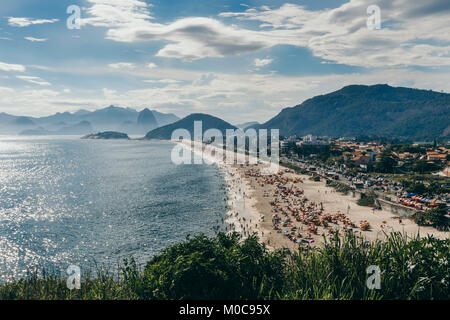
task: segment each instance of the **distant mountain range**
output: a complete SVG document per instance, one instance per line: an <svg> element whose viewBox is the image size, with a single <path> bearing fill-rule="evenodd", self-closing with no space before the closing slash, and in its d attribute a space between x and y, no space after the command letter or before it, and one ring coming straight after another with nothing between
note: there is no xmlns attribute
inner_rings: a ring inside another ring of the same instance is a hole
<svg viewBox="0 0 450 320"><path fill-rule="evenodd" d="M258 122L254 121L252 122L248 122L236 125L236 127L240 129L245 130L249 128L253 128L258 126L261 124Z"/></svg>
<svg viewBox="0 0 450 320"><path fill-rule="evenodd" d="M42 118L22 117L0 113L0 134L20 133L26 135L75 134L85 135L91 133L103 131L119 131L127 134L144 135L148 139L170 139L173 131L177 129L187 129L193 137L194 121L203 121L203 132L209 129L220 129L224 135L226 129L246 128L265 129L279 129L282 136L303 135L311 134L320 136L341 137L370 136L419 139L450 138L450 94L424 90L397 87L382 84L373 86L351 85L334 92L312 98L295 107L283 109L278 115L265 123L250 122L234 126L216 117L206 114L192 114L181 120L173 114L165 114L147 109L138 112L130 108L121 108L113 106L95 111L80 110L74 113L65 112Z"/></svg>
<svg viewBox="0 0 450 320"><path fill-rule="evenodd" d="M317 96L291 108L286 108L273 118L256 128L278 128L282 136L303 135L309 134L335 137L369 136L402 137L418 139L430 139L442 137L450 137L450 94L416 89L396 87L383 84L374 86L354 85L345 87L340 90L324 95Z"/></svg>
<svg viewBox="0 0 450 320"><path fill-rule="evenodd" d="M0 134L42 135L84 135L95 132L106 131L117 131L126 132L127 134L144 135L151 130L177 121L180 119L173 114L166 114L153 110L145 109L140 112L130 108L123 108L112 106L106 108L94 111L80 110L73 113L66 112L40 118L17 116L4 113L0 113Z"/></svg>
<svg viewBox="0 0 450 320"><path fill-rule="evenodd" d="M193 121L203 121L203 132L212 128L216 128L222 131L229 128L279 129L282 136L303 135L311 134L320 136L341 137L375 136L380 137L423 139L450 138L450 94L416 89L378 85L369 86L359 85L351 85L329 94L317 96L291 108L284 109L276 116L264 124L252 122L237 125L236 127L218 118L204 114L193 114L177 122L151 131L145 137L149 139L170 139L173 131L180 128L186 129L193 135Z"/></svg>
<svg viewBox="0 0 450 320"><path fill-rule="evenodd" d="M216 117L206 114L196 113L198 114L192 114L176 122L153 130L147 133L145 137L147 139L161 139L170 140L174 131L178 129L186 129L190 134L192 139L194 139L194 121L202 121L202 133L210 129L217 129L222 132L222 134L225 138L226 134L226 129L231 129L235 130L237 128L229 123Z"/></svg>

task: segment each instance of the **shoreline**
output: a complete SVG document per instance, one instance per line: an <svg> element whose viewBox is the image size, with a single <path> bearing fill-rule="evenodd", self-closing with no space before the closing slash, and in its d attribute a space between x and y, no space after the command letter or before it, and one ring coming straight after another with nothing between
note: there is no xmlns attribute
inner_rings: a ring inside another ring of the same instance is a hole
<svg viewBox="0 0 450 320"><path fill-rule="evenodd" d="M391 212L384 210L374 210L369 207L359 206L351 195L346 195L339 193L323 181L317 182L309 180L310 176L297 174L290 169L280 165L279 173L272 176L260 175L263 165L237 164L230 164L214 156L206 154L204 158L216 164L223 173L227 192L227 218L225 222L231 226L226 232L237 231L244 239L255 232L258 236L261 243L265 243L269 249L287 248L293 250L298 250L300 246L309 247L315 247L324 243L323 236L330 237L336 233L341 237L349 231L362 236L369 241L382 240L388 234L392 232L401 232L410 237L419 234L422 238L431 235L440 239L450 239L450 231L439 231L431 227L420 227L413 220L397 217ZM188 143L178 142L198 155L200 151ZM213 150L218 147L211 146Z"/></svg>
<svg viewBox="0 0 450 320"><path fill-rule="evenodd" d="M251 187L248 182L242 177L237 168L216 157L203 154L203 158L208 160L218 167L219 171L223 174L227 196L227 205L226 214L227 218L223 221L227 224L226 229L227 233L234 232L238 232L241 236L243 240L253 233L257 233L258 237L262 239L266 233L261 229L260 225L262 215L255 207L257 203L254 197L251 197ZM193 154L201 155L201 150L196 150L192 143L176 142L184 148L188 148Z"/></svg>

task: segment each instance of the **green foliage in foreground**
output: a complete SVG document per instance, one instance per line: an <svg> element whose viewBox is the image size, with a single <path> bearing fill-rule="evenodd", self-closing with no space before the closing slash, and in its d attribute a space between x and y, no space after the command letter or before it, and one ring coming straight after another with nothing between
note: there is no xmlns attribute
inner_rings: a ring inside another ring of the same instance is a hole
<svg viewBox="0 0 450 320"><path fill-rule="evenodd" d="M254 237L241 242L237 234L231 235L220 234L213 239L200 235L181 243L168 247L148 262L144 269L140 271L132 259L125 261L120 273L114 276L100 273L95 277L84 276L80 290L67 290L65 280L49 276L34 277L0 285L0 299L450 299L450 268L448 261L450 254L450 240L439 240L432 237L408 240L404 235L396 233L388 236L387 240L369 243L350 233L343 239L335 238L320 249L312 249L295 254L282 250L271 252ZM369 290L366 285L367 276L366 270L369 265L378 265L381 270L381 290Z"/></svg>

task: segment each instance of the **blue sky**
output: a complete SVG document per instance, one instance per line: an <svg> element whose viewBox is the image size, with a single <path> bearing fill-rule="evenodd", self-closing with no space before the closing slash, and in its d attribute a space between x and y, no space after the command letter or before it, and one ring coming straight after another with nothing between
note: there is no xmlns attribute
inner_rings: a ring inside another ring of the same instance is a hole
<svg viewBox="0 0 450 320"><path fill-rule="evenodd" d="M450 92L450 3L446 0L430 0L424 3L405 0L299 1L271 1L139 0L3 0L0 17L0 112L37 116L81 109L95 110L111 104L139 109L146 107L183 116L196 112L210 113L233 123L252 120L265 121L275 115L283 108L293 106L315 95L329 92L353 83L364 84L386 83L396 86L406 86ZM70 30L66 27L67 9L72 4L81 8L81 30ZM367 8L374 3L380 8L381 30L372 30L367 27Z"/></svg>

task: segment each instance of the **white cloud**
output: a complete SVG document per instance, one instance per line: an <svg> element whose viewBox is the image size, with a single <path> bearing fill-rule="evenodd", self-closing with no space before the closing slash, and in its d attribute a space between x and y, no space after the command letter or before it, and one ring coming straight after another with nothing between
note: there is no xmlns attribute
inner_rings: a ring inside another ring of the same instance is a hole
<svg viewBox="0 0 450 320"><path fill-rule="evenodd" d="M33 98L40 98L44 99L58 96L60 94L58 91L46 89L41 89L43 90L27 90L23 91L24 96L27 96ZM40 102L38 101L37 101L38 103Z"/></svg>
<svg viewBox="0 0 450 320"><path fill-rule="evenodd" d="M51 83L48 82L44 80L39 77L33 76L16 76L17 78L30 83L35 84L42 86L51 86Z"/></svg>
<svg viewBox="0 0 450 320"><path fill-rule="evenodd" d="M178 80L170 79L160 79L158 80L151 79L147 80L143 80L143 82L149 83L153 83L168 84L175 84L179 82Z"/></svg>
<svg viewBox="0 0 450 320"><path fill-rule="evenodd" d="M115 98L115 96L117 92L116 90L112 90L107 88L103 88L102 90L103 94L106 99L110 99Z"/></svg>
<svg viewBox="0 0 450 320"><path fill-rule="evenodd" d="M107 38L119 42L128 42L161 40L170 42L158 52L156 56L176 58L190 61L207 57L221 57L254 51L269 46L262 37L250 32L241 33L238 28L227 26L214 19L197 17L181 19L169 24L154 23L149 10L149 5L144 2L136 0L127 1L123 0L108 1L104 0L87 0L93 5L86 10L88 17L82 19L82 24L87 24L99 27L108 27Z"/></svg>
<svg viewBox="0 0 450 320"><path fill-rule="evenodd" d="M293 106L313 96L330 92L349 84L366 84L387 83L391 85L450 91L450 73L439 70L439 66L449 66L449 48L448 0L430 0L426 2L415 2L403 0L378 0L382 16L382 30L370 31L366 26L368 0L352 0L337 8L315 11L293 4L286 4L279 7L258 7L239 12L222 13L218 19L191 17L165 23L155 23L150 11L151 7L143 1L109 0L89 0L91 7L87 9L83 24L106 28L106 38L121 42L150 41L159 41L163 43L157 55L163 57L177 58L190 61L207 57L226 57L281 45L289 45L308 49L317 57L323 58L325 63L338 63L375 68L366 70L362 73L307 76L285 76L277 74L236 74L199 72L185 69L169 69L151 62L142 65L137 62L119 62L82 68L78 65L44 67L27 65L27 69L37 68L49 72L64 72L90 76L126 74L137 78L138 89L127 91L119 87L101 88L109 84L71 96L67 89L60 92L49 90L23 90L0 87L0 100L1 112L6 108L13 110L19 105L27 105L21 112L40 115L56 111L66 111L67 106L87 105L91 108L105 107L112 102L129 107L146 105L151 101L153 108L168 112L174 112L181 116L194 112L207 112L224 118L229 121L253 120L264 121L275 115L284 107ZM25 66L0 62L0 71L25 72ZM272 58L260 58L252 61L255 69L273 64ZM51 84L38 77L18 76L19 79L44 86ZM407 68L412 65L437 67L433 72L419 71ZM60 93L65 99L61 104ZM146 85L142 82L159 85Z"/></svg>
<svg viewBox="0 0 450 320"><path fill-rule="evenodd" d="M59 95L59 92L47 89L31 90L22 90L6 88L7 94L0 94L0 100L1 112L6 112L11 114L27 116L40 115L46 115L56 112L55 108L51 104L52 100ZM26 106L26 108L18 108L18 106Z"/></svg>
<svg viewBox="0 0 450 320"><path fill-rule="evenodd" d="M28 37L24 37L24 39L25 39L32 42L44 42L48 40L49 39L44 38L40 38Z"/></svg>
<svg viewBox="0 0 450 320"><path fill-rule="evenodd" d="M88 25L92 25L98 27L114 27L128 25L139 24L145 21L153 19L148 8L152 6L143 1L135 0L86 0L93 5L85 10L89 16L81 19L81 24Z"/></svg>
<svg viewBox="0 0 450 320"><path fill-rule="evenodd" d="M133 63L125 62L118 62L120 63L115 63L107 65L111 68L116 69L131 69L135 68L135 65Z"/></svg>
<svg viewBox="0 0 450 320"><path fill-rule="evenodd" d="M25 66L17 64L10 64L2 62L0 62L0 70L5 71L10 71L23 72L26 70Z"/></svg>
<svg viewBox="0 0 450 320"><path fill-rule="evenodd" d="M337 8L329 10L314 11L308 10L301 6L290 4L286 4L277 9L273 9L266 7L248 9L244 12L228 12L220 14L221 17L258 21L267 38L273 40L275 44L287 44L310 49L314 55L333 62L350 65L368 67L403 66L438 66L450 64L450 47L448 43L448 36L450 29L448 22L448 14L450 7L447 0L429 0L426 4L404 0L381 0L376 3L381 9L382 30L368 30L366 23L369 16L365 13L369 5L374 3L370 0L352 0Z"/></svg>
<svg viewBox="0 0 450 320"><path fill-rule="evenodd" d="M167 25L145 22L134 25L126 25L115 28L109 29L107 33L107 38L114 41L125 42L163 40L172 42L161 49L156 56L182 59L188 61L209 57L222 57L251 52L270 46L263 36L251 31L243 32L235 27L227 26L216 20L209 18L184 18Z"/></svg>
<svg viewBox="0 0 450 320"><path fill-rule="evenodd" d="M78 101L99 107L115 104L127 107L140 107L151 102L152 108L162 111L173 112L181 116L194 112L203 112L223 117L227 121L250 120L264 121L276 115L282 108L293 106L308 98L333 91L350 84L368 84L387 83L394 86L402 86L440 91L450 92L450 73L437 68L429 71L421 71L405 68L377 68L359 73L355 73L302 76L285 76L281 74L235 73L208 72L164 67L159 66L157 72L149 72L148 68L141 67L120 70L127 79L135 79L136 89L128 91L119 85L107 87L111 90L116 90L107 98L103 95L99 95L97 89L90 91L78 92L74 102ZM70 73L85 76L102 76L110 74L109 68L92 63L92 66L82 68L76 65L57 68L52 68L51 72L59 72ZM225 106L235 106L233 111ZM65 111L62 105L60 111Z"/></svg>
<svg viewBox="0 0 450 320"><path fill-rule="evenodd" d="M266 66L272 63L273 61L273 59L258 59L258 58L254 60L254 66L258 68L261 67Z"/></svg>
<svg viewBox="0 0 450 320"><path fill-rule="evenodd" d="M8 19L8 23L10 26L17 27L26 27L31 25L42 24L50 23L54 23L59 21L59 19L36 19L21 17L9 17Z"/></svg>
<svg viewBox="0 0 450 320"><path fill-rule="evenodd" d="M337 8L320 10L310 10L300 5L286 3L276 9L266 6L249 8L242 12L226 12L219 14L220 18L236 21L254 21L260 24L257 30L225 24L213 18L195 17L188 17L165 24L155 23L146 3L138 0L124 1L88 0L92 5L87 11L88 17L83 19L83 23L108 28L106 35L108 39L121 42L154 41L170 42L157 52L157 56L181 59L188 61L210 57L224 57L253 52L278 45L290 45L309 49L316 56L331 62L356 66L370 67L401 66L433 66L450 65L450 46L447 39L450 32L448 0L430 0L425 3L406 0L378 0L377 5L381 8L382 30L368 30L366 23L368 18L367 11L368 6L373 4L373 0L350 0Z"/></svg>
<svg viewBox="0 0 450 320"><path fill-rule="evenodd" d="M92 109L105 107L113 103L125 107L140 108L151 101L152 108L164 112L173 112L180 116L185 116L194 112L203 112L218 116L233 123L250 120L265 121L274 116L285 107L292 107L313 96L327 93L351 84L368 84L387 83L393 86L402 86L450 92L450 73L439 73L395 68L363 73L306 76L284 76L277 74L245 74L207 73L189 70L171 69L161 69L160 78L148 79L155 83L167 84L130 90L112 87L103 89L103 94L99 94L97 89L87 90L72 96L64 95L64 102L60 97L63 91L59 92L51 90L18 90L0 95L0 112L11 110L27 115L47 115L53 112L75 111L82 105ZM126 71L128 75L144 79L149 74L142 67ZM18 109L17 105L26 105L27 108Z"/></svg>
<svg viewBox="0 0 450 320"><path fill-rule="evenodd" d="M211 73L207 74L202 74L200 78L193 81L193 85L196 86L201 86L208 85L213 81L217 79L217 77L215 74Z"/></svg>
<svg viewBox="0 0 450 320"><path fill-rule="evenodd" d="M293 29L303 25L312 19L314 19L314 15L317 15L318 11L311 11L307 10L302 6L287 3L276 9L271 9L267 6L262 6L258 8L252 8L248 9L244 12L225 12L220 14L221 17L235 17L241 20L252 20L262 22L259 27L267 27L289 29Z"/></svg>
<svg viewBox="0 0 450 320"><path fill-rule="evenodd" d="M204 112L219 116L229 121L250 120L265 121L274 116L285 107L292 107L313 96L328 93L351 84L372 84L387 83L393 86L403 86L450 91L450 74L440 74L437 78L435 73L415 71L404 69L394 69L392 70L382 70L365 74L356 73L352 74L291 77L278 75L254 74L232 74L214 73L214 81L202 82L198 81L203 75L189 73L179 74L178 83L173 83L168 86L131 90L123 93L122 98L114 100L123 105L141 105L152 100L152 106L181 115L185 115L195 112ZM164 73L169 75L170 71Z"/></svg>
<svg viewBox="0 0 450 320"><path fill-rule="evenodd" d="M0 85L0 93L10 93L14 92L14 89L7 87L1 87Z"/></svg>

